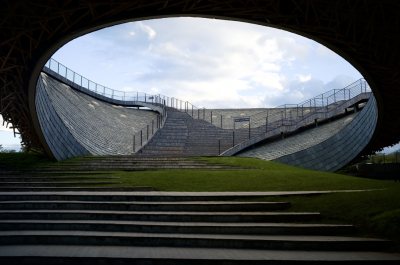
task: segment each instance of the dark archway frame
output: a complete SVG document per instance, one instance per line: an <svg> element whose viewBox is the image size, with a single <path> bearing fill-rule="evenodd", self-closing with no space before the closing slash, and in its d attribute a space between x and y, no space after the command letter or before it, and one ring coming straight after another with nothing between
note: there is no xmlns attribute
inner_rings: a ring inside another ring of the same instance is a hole
<svg viewBox="0 0 400 265"><path fill-rule="evenodd" d="M2 3L0 15L0 112L6 121L10 122L20 131L24 145L29 148L46 149L39 129L34 105L34 89L39 72L47 59L60 47L67 42L86 33L115 24L136 20L176 16L195 16L243 21L287 30L314 40L328 47L343 57L356 67L366 79L372 88L377 99L379 116L376 130L372 140L363 153L371 152L396 143L400 140L400 55L398 35L400 28L400 2L387 0L374 1L366 0L341 1L323 0L257 0L207 1L159 0L113 1L109 0L55 1L45 0L41 1L6 0Z"/></svg>

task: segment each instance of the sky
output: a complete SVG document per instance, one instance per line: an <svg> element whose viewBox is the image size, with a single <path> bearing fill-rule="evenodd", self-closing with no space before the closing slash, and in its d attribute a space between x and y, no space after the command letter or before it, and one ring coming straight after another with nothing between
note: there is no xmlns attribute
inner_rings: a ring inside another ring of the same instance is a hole
<svg viewBox="0 0 400 265"><path fill-rule="evenodd" d="M126 23L103 29L80 37L68 43L58 50L52 57L76 72L98 83L117 90L161 94L186 100L199 107L214 108L239 108L272 107L284 104L299 103L331 89L339 89L361 78L361 74L348 62L321 44L295 34L272 28L246 23L213 19L195 18L165 18ZM0 142L3 146L14 145L20 140L9 140L10 131L0 126Z"/></svg>

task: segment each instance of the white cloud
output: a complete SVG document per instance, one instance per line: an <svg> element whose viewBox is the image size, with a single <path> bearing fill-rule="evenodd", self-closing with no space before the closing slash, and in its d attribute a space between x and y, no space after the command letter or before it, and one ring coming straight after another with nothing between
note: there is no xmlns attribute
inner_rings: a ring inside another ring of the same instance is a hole
<svg viewBox="0 0 400 265"><path fill-rule="evenodd" d="M306 82L311 80L312 77L311 74L305 75L301 74L297 74L296 76L298 80L302 83Z"/></svg>
<svg viewBox="0 0 400 265"><path fill-rule="evenodd" d="M156 36L157 34L155 30L153 28L142 22L138 22L139 24L140 29L147 34L149 40L153 40Z"/></svg>
<svg viewBox="0 0 400 265"><path fill-rule="evenodd" d="M93 74L90 78L118 90L129 91L140 91L148 93L158 93L187 100L197 105L209 107L253 107L274 106L286 103L296 103L323 92L325 85L343 72L346 61L331 59L333 52L321 45L294 34L271 28L243 23L213 19L191 18L166 18L141 22L132 22L94 33L83 39L80 47L86 47L86 51L81 51L81 58L69 61L81 62L77 67L88 65L86 70ZM78 56L79 45L76 44L65 57ZM66 44L66 49L73 44ZM97 64L103 67L92 67ZM75 42L80 43L78 38Z"/></svg>

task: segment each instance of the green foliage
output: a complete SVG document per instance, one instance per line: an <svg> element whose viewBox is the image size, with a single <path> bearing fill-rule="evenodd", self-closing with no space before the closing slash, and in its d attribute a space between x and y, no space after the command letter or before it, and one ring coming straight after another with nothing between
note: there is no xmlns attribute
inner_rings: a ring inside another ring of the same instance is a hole
<svg viewBox="0 0 400 265"><path fill-rule="evenodd" d="M400 163L400 153L398 150L397 152L389 153L391 154L378 153L374 155L369 156L367 160L364 162L371 163L379 164L388 163Z"/></svg>

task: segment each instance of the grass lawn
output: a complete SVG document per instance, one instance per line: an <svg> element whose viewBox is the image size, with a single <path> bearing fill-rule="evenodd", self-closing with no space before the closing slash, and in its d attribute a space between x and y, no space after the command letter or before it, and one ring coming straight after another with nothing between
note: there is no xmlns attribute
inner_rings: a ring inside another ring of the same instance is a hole
<svg viewBox="0 0 400 265"><path fill-rule="evenodd" d="M143 171L125 172L113 172L112 175L120 177L123 186L151 186L158 190L167 191L273 191L318 190L357 189L381 189L390 187L393 182L360 178L333 173L308 170L273 162L250 158L222 157L212 157L210 158L198 158L196 159L217 163L246 167L248 169L232 170L185 170L187 169L173 170Z"/></svg>
<svg viewBox="0 0 400 265"><path fill-rule="evenodd" d="M264 200L290 201L292 204L291 211L320 211L325 222L333 222L354 224L358 226L363 234L390 238L400 242L400 182L360 178L339 174L308 170L272 162L249 158L225 157L195 158L215 163L240 166L244 169L232 170L167 170L106 172L110 176L118 176L120 183L116 186L149 186L162 191L272 191L341 190L364 189L378 189L373 191L363 192L341 193L313 196L268 197ZM4 164L18 168L30 168L51 163L43 157L24 154L0 154L0 167Z"/></svg>

